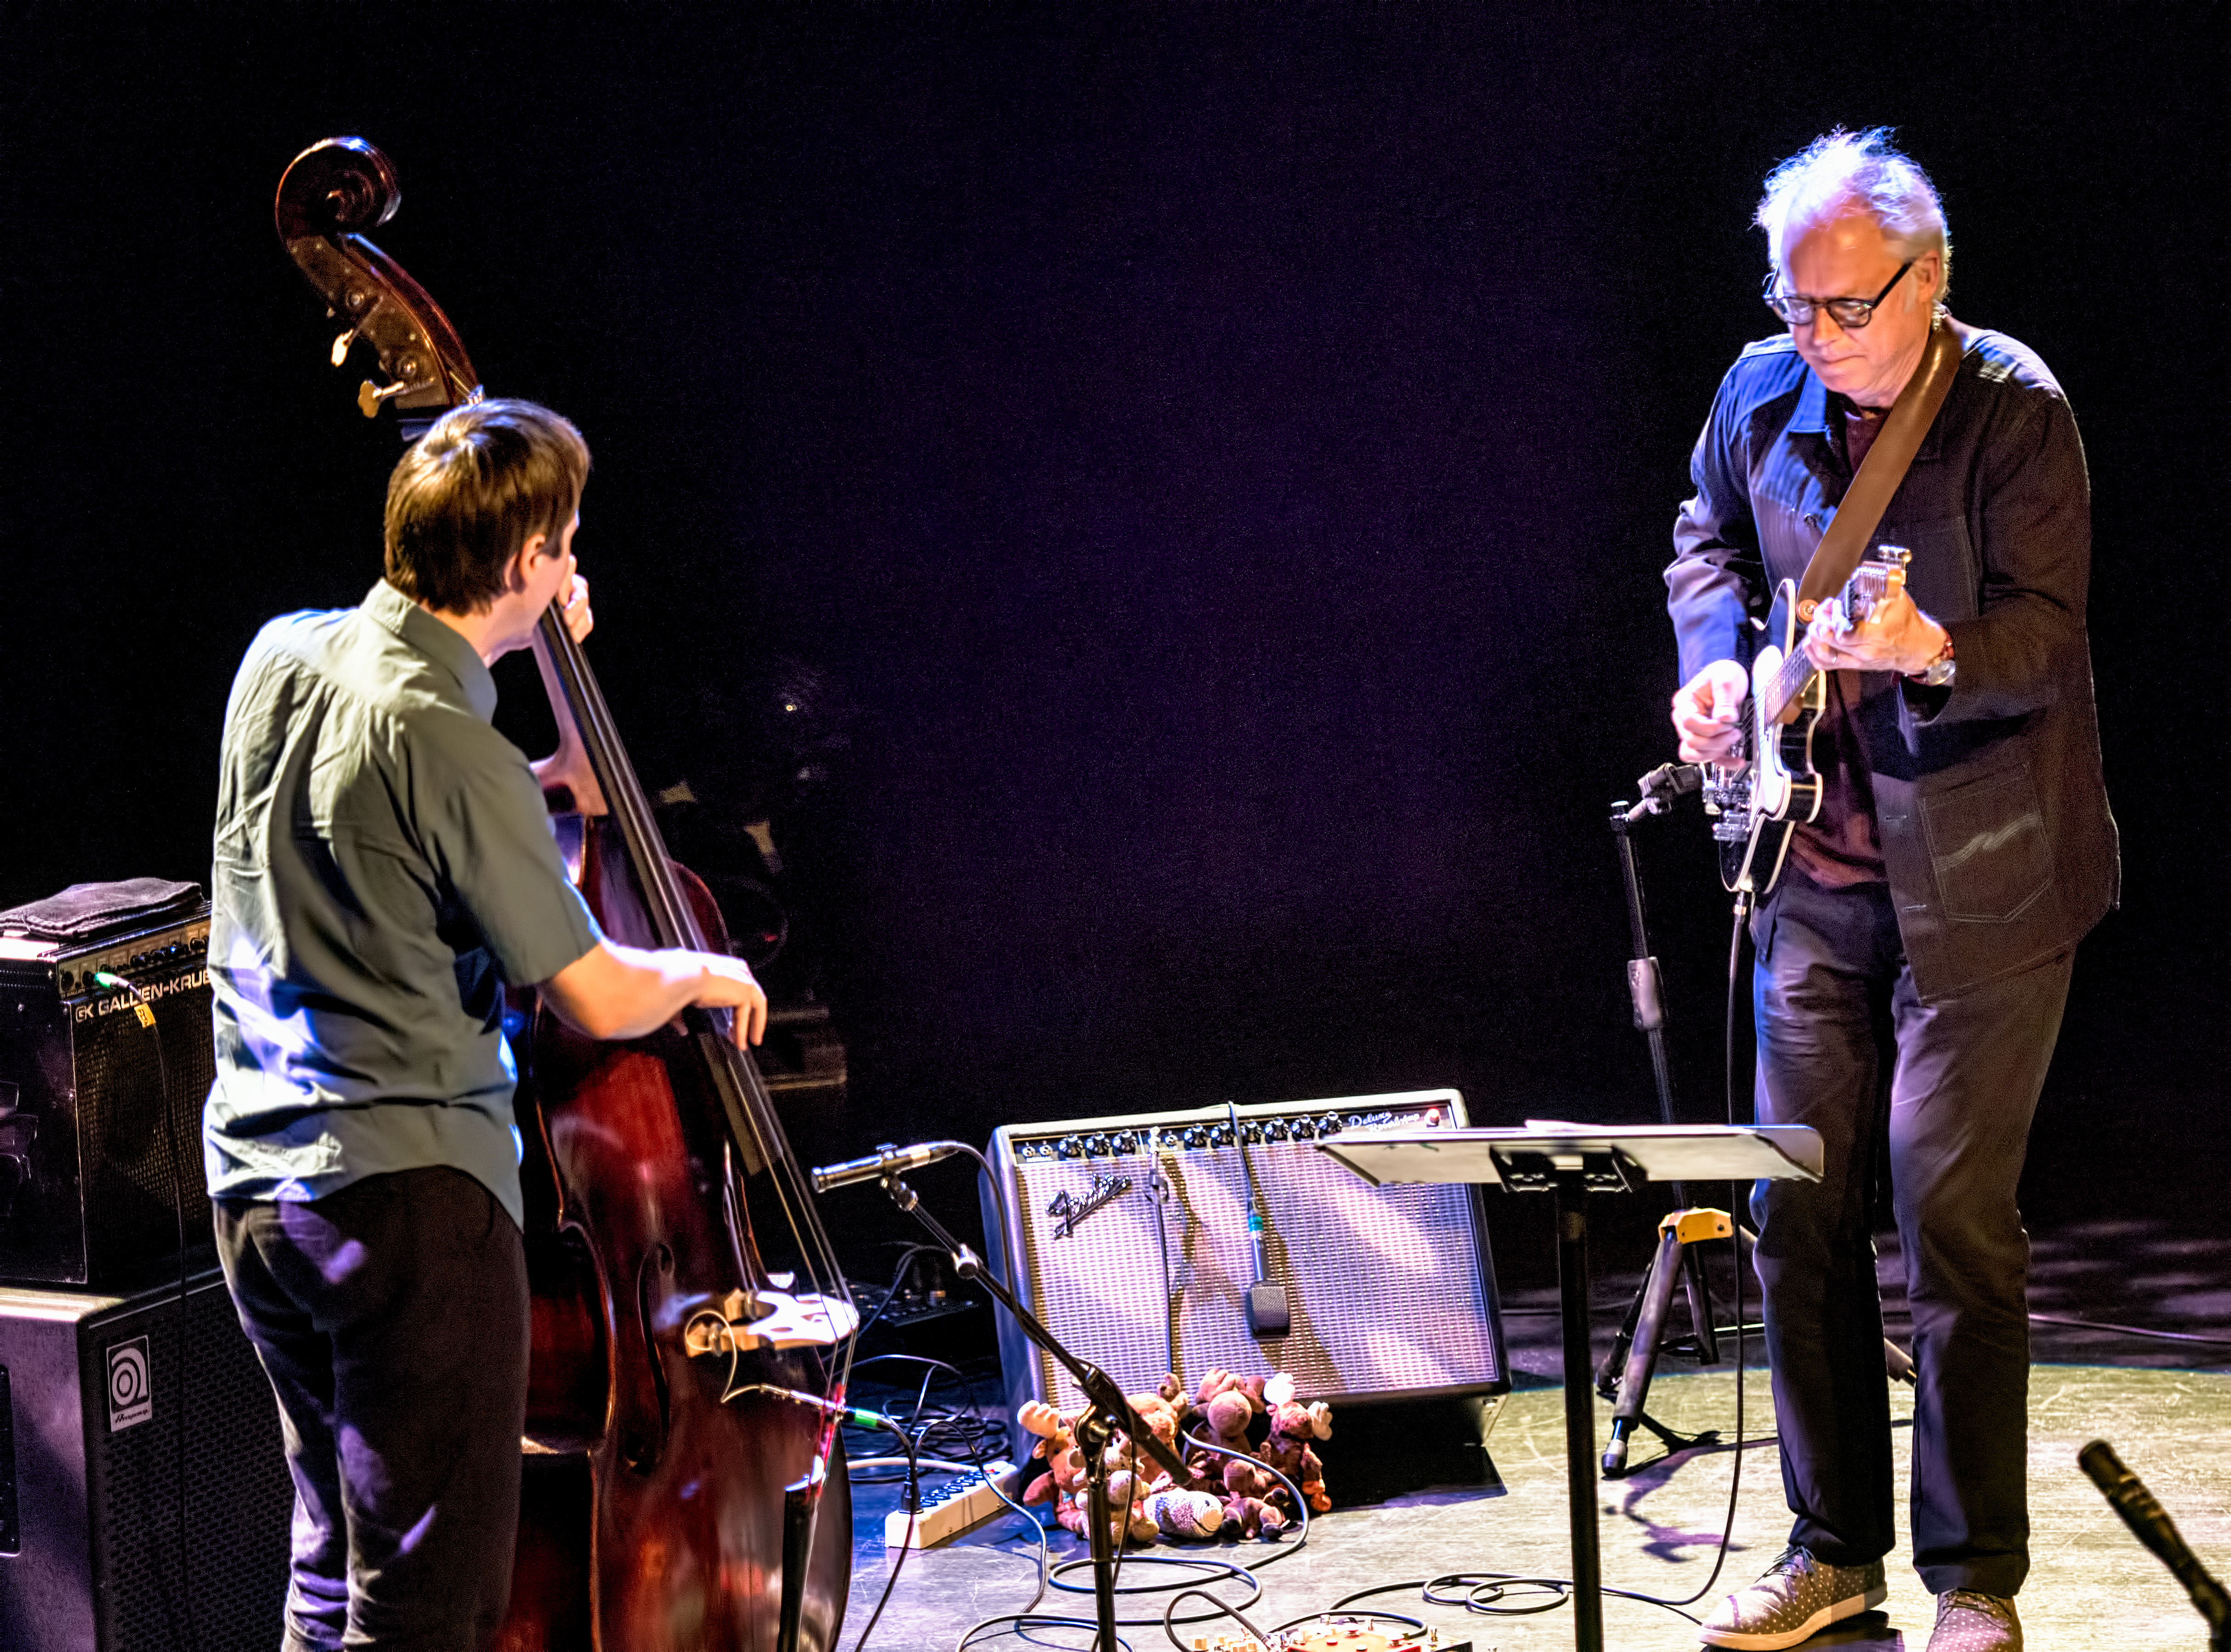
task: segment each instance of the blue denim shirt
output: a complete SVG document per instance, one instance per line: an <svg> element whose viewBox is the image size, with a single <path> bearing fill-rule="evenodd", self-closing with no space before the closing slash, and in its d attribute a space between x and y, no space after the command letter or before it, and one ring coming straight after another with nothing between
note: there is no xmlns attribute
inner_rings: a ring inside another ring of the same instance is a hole
<svg viewBox="0 0 2231 1652"><path fill-rule="evenodd" d="M495 683L464 638L383 582L354 610L288 614L266 625L242 659L226 714L215 841L210 962L217 1072L204 1113L204 1155L211 1196L256 1200L314 1200L369 1175L444 1164L482 1181L519 1221L521 1204L512 1098L517 1076L503 1030L503 984L542 981L586 954L599 934L564 867L526 758L492 726Z"/></svg>

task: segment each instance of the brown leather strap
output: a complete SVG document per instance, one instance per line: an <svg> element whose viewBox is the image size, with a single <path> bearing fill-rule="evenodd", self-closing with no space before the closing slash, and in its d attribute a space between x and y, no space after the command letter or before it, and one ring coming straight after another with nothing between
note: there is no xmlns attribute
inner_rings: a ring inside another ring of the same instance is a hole
<svg viewBox="0 0 2231 1652"><path fill-rule="evenodd" d="M1840 590L1862 560L1872 534L1943 401L1963 357L1956 326L1948 314L1939 312L1915 373L1895 401L1808 564L1799 586L1798 617L1808 624L1819 602Z"/></svg>

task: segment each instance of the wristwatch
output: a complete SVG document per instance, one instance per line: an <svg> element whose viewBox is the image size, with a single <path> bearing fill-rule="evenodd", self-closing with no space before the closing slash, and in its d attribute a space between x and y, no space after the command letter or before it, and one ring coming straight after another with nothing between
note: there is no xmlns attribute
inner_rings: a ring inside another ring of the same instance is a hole
<svg viewBox="0 0 2231 1652"><path fill-rule="evenodd" d="M1926 687L1941 687L1951 685L1955 681L1956 665L1954 645L1948 630L1943 646L1920 672L1906 674L1909 679Z"/></svg>

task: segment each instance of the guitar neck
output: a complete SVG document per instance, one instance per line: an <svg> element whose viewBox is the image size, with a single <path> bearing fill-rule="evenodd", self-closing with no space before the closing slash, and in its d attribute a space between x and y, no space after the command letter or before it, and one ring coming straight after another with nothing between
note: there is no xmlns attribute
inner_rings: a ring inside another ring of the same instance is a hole
<svg viewBox="0 0 2231 1652"><path fill-rule="evenodd" d="M1788 709L1808 690L1820 672L1804 648L1801 638L1789 652L1767 685L1763 720L1768 725L1781 722Z"/></svg>

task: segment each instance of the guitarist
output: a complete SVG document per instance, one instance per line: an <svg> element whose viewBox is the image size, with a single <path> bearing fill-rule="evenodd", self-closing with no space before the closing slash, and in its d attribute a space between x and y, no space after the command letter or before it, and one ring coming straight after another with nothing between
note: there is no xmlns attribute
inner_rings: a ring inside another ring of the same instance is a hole
<svg viewBox="0 0 2231 1652"><path fill-rule="evenodd" d="M1759 1582L1722 1600L1700 1632L1712 1646L1782 1649L1883 1601L1894 1519L1888 1406L1871 1221L1879 1176L1887 1176L1906 1269L1918 1373L1910 1513L1917 1571L1937 1602L1932 1652L2020 1649L2014 1597L2027 1571L2026 1238L2014 1199L2027 1133L2061 1020L2075 943L2118 899L2118 844L2102 780L2085 618L2090 555L2088 481L2074 419L2058 384L2032 351L2001 334L1960 326L1943 309L1950 256L1941 201L1924 172L1876 131L1837 130L1775 170L1757 211L1772 265L1765 295L1787 330L1745 349L1724 379L1692 458L1693 495L1679 510L1667 580L1684 681L1672 714L1685 761L1741 765L1751 622L1781 580L1796 580L1937 327L1952 328L1961 353L1947 393L1872 537L1911 550L1907 587L1848 632L1827 601L1802 642L1830 685L1812 746L1824 794L1817 818L1794 832L1786 871L1753 916L1758 1120L1814 1127L1827 1146L1822 1182L1760 1182L1752 1197L1787 1501L1795 1517L1788 1548Z"/></svg>

